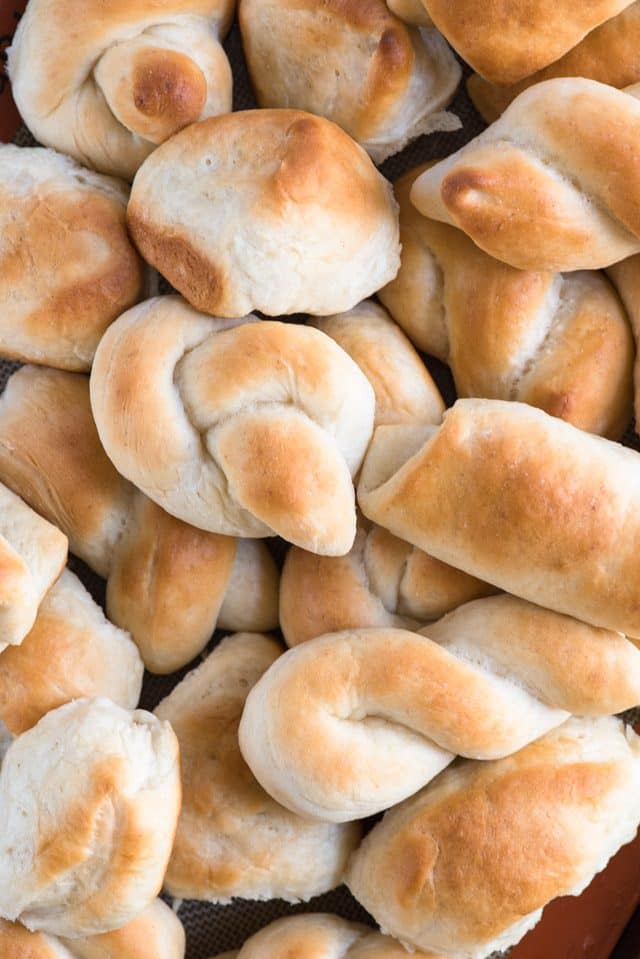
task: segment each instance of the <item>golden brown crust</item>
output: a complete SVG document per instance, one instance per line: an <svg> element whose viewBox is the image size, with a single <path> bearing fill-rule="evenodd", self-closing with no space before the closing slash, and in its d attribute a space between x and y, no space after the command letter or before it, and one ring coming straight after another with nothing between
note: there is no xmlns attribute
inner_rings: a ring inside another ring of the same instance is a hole
<svg viewBox="0 0 640 959"><path fill-rule="evenodd" d="M466 61L472 65L481 75L496 83L514 83L556 60L581 41L584 36L603 22L615 16L631 4L634 0L593 0L578 5L571 0L521 0L517 5L511 0L489 0L481 5L474 0L423 0L428 12L436 25Z"/></svg>
<svg viewBox="0 0 640 959"><path fill-rule="evenodd" d="M636 354L634 370L635 404L635 416L636 424L640 424L640 351L637 346L640 341L640 255L636 255L610 267L607 273L621 297L630 319L636 343Z"/></svg>
<svg viewBox="0 0 640 959"><path fill-rule="evenodd" d="M467 88L472 101L487 122L493 122L519 93L533 84L556 77L586 77L621 89L640 80L640 69L637 52L640 41L640 3L635 0L631 5L592 31L576 46L555 62L531 75L521 82L511 85L493 84L476 74L467 79Z"/></svg>
<svg viewBox="0 0 640 959"><path fill-rule="evenodd" d="M179 919L171 907L167 905L160 899L156 899L134 919L122 928L111 932L82 939L61 940L70 951L74 959L184 959L185 951L185 932ZM38 956L33 959L42 959Z"/></svg>

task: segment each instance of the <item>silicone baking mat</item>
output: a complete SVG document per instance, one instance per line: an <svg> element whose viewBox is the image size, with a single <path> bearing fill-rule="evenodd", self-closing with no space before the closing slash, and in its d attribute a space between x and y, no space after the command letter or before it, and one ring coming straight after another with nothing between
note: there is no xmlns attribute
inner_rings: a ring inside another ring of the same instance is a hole
<svg viewBox="0 0 640 959"><path fill-rule="evenodd" d="M640 900L640 839L622 850L582 896L558 900L546 909L541 923L520 945L511 951L511 959L609 959L628 920ZM259 902L237 900L225 907L190 901L174 904L187 932L187 959L203 959L240 946L246 938L276 918L293 913L317 911L333 912L348 919L374 923L345 888L341 887L308 903L293 906L278 900ZM421 138L381 167L383 173L392 180L418 164L450 154L483 129L484 125L467 98L463 84L449 109L461 119L461 129L453 133L439 133ZM235 25L225 45L234 73L234 111L256 106L247 74L238 29ZM21 127L0 62L0 139L26 145L35 143L27 130ZM188 671L188 667L168 678L146 674L141 705L151 710ZM8 45L19 18L19 0L0 0L0 55ZM424 357L449 406L456 399L452 379L446 367L431 358ZM71 556L70 565L100 603L104 603L104 583L81 562ZM17 364L0 360L0 391ZM623 441L640 450L638 438L630 428ZM281 559L284 546L273 542L274 553Z"/></svg>

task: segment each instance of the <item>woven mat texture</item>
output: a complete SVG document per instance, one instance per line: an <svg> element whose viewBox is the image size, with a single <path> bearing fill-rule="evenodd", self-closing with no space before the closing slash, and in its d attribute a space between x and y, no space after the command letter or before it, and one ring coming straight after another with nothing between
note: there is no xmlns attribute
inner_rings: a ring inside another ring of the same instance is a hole
<svg viewBox="0 0 640 959"><path fill-rule="evenodd" d="M187 959L206 959L228 950L236 949L251 935L276 918L296 913L321 911L332 912L347 919L376 924L343 886L336 890L298 906L292 906L280 900L257 902L237 900L226 906L216 906L195 901L174 902L187 933ZM463 83L449 109L461 119L462 129L452 133L438 133L421 137L399 154L386 161L381 167L382 173L391 181L420 163L449 155L484 129L484 124L467 97ZM256 107L243 55L239 29L235 24L225 44L234 74L234 111ZM141 702L143 708L152 709L196 663L170 676L156 676L146 673ZM455 401L455 392L451 375L444 365L430 357L423 357L449 406ZM98 602L104 605L104 583L78 559L70 557L69 565L79 576ZM7 379L19 364L0 360L0 391L4 389ZM35 142L27 130L22 128L13 142L27 147ZM638 438L630 426L623 441L627 445L640 450ZM278 560L283 557L284 545L274 540L273 550ZM204 656L221 637L216 634ZM470 71L464 66L465 78Z"/></svg>

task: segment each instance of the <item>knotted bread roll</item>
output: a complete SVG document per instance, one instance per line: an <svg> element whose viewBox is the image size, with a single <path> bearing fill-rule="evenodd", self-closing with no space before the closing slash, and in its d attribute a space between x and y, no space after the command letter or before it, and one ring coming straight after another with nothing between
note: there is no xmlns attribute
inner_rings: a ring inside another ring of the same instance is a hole
<svg viewBox="0 0 640 959"><path fill-rule="evenodd" d="M8 65L14 99L27 126L39 142L68 154L97 171L130 179L154 147L191 122L231 110L232 72L220 42L231 22L233 0L136 0L134 4L119 0L30 0L8 51Z"/></svg>
<svg viewBox="0 0 640 959"><path fill-rule="evenodd" d="M338 822L362 818L389 807L419 790L458 755L485 760L507 756L566 720L569 715L610 715L640 703L640 648L619 634L595 628L506 595L475 600L418 633L395 629L363 629L323 636L292 649L273 664L249 694L238 733L242 754L259 782L279 802L301 815Z"/></svg>
<svg viewBox="0 0 640 959"><path fill-rule="evenodd" d="M435 950L452 959L481 959L516 942L539 920L543 907L556 896L579 894L621 846L634 838L640 819L640 738L616 718L574 719L509 758L486 764L467 762L449 769L417 796L390 811L369 834L353 858L347 880L350 890L383 928L413 948Z"/></svg>
<svg viewBox="0 0 640 959"><path fill-rule="evenodd" d="M272 316L301 312L324 315L347 310L394 278L399 266L397 209L390 186L362 149L331 121L297 110L252 110L217 117L188 128L156 151L145 163L135 178L128 208L129 228L140 251L194 307L216 316L243 317L255 309Z"/></svg>
<svg viewBox="0 0 640 959"><path fill-rule="evenodd" d="M487 81L477 74L472 75L467 82L467 89L474 104L487 122L493 122L520 92L537 83L557 77L584 77L608 84L619 89L640 81L640 65L637 55L640 38L640 2L636 1L592 31L576 46L555 62L517 83L510 85L501 85Z"/></svg>
<svg viewBox="0 0 640 959"><path fill-rule="evenodd" d="M82 375L25 366L10 378L0 400L0 477L69 535L71 550L107 581L106 609L108 617L132 635L149 670L168 673L187 663L204 648L215 628L273 629L278 623L278 571L264 543L238 540L201 531L165 513L117 473L101 446L90 409L88 378Z"/></svg>
<svg viewBox="0 0 640 959"><path fill-rule="evenodd" d="M462 57L483 76L495 83L514 83L555 61L576 45L591 31L629 6L634 0L591 0L581 3L574 0L495 0L482 4L474 0L422 0L428 15Z"/></svg>
<svg viewBox="0 0 640 959"><path fill-rule="evenodd" d="M170 726L144 711L129 712L105 699L80 699L52 711L10 745L0 772L0 916L19 921L29 929L76 939L121 928L147 907L160 890L174 837L180 805L180 779L177 740Z"/></svg>
<svg viewBox="0 0 640 959"><path fill-rule="evenodd" d="M453 97L461 76L460 66L443 37L434 28L419 30L408 27L390 12L384 0L328 0L319 6L306 0L240 0L239 16L243 45L254 90L260 107L291 107L326 117L335 122L364 147L375 162L379 164L418 136L438 130L459 129L459 118L443 110Z"/></svg>
<svg viewBox="0 0 640 959"><path fill-rule="evenodd" d="M605 267L640 251L640 154L636 147L640 134L640 104L634 96L588 79L558 78L541 83L521 93L491 127L450 157L424 172L414 183L410 199L422 214L463 229L483 251L519 269L562 271Z"/></svg>
<svg viewBox="0 0 640 959"><path fill-rule="evenodd" d="M286 956L295 959L406 959L407 953L398 942L366 926L350 922L333 915L314 913L297 916L291 916L275 921L252 936L237 953L226 953L213 959L280 959ZM416 959L443 959L432 955L426 956L419 952Z"/></svg>
<svg viewBox="0 0 640 959"><path fill-rule="evenodd" d="M31 508L8 488L0 483L0 652L10 645L19 645L32 627L35 621L39 605L47 592L59 576L66 563L68 542L64 534Z"/></svg>
<svg viewBox="0 0 640 959"><path fill-rule="evenodd" d="M400 426L378 427L362 468L358 496L361 509L370 519L436 557L525 599L605 628L640 638L640 570L636 559L640 543L640 453L587 433L522 403L467 399L458 401L445 416L442 427Z"/></svg>
<svg viewBox="0 0 640 959"><path fill-rule="evenodd" d="M32 726L50 710L76 698L98 696L104 696L126 709L134 709L138 703L142 685L143 665L137 648L127 633L111 624L77 577L70 570L65 570L43 599L34 625L20 646L7 648L0 656L0 719L14 735L20 734Z"/></svg>
<svg viewBox="0 0 640 959"><path fill-rule="evenodd" d="M119 930L82 939L58 939L43 933L31 932L19 924L0 919L0 949L3 959L185 959L185 933L180 921L171 908L157 898L135 918Z"/></svg>
<svg viewBox="0 0 640 959"><path fill-rule="evenodd" d="M352 477L360 466L371 435L374 412L374 392L355 362L327 336L311 328L250 317L234 321L203 316L175 296L152 299L128 311L108 331L98 348L91 376L91 405L102 444L118 470L168 512L200 528L228 534L256 537L278 535L309 550L328 555L345 555L354 542L356 520Z"/></svg>
<svg viewBox="0 0 640 959"><path fill-rule="evenodd" d="M248 692L282 652L279 643L265 635L244 633L226 638L203 663L185 677L155 710L156 716L171 723L180 744L183 793L183 804L173 849L164 884L171 896L227 903L231 898L305 900L340 885L348 857L362 837L356 825L337 825L305 821L279 805L260 787L242 758L238 742L238 726Z"/></svg>
<svg viewBox="0 0 640 959"><path fill-rule="evenodd" d="M619 440L631 418L634 347L630 326L619 298L600 272L561 274L517 270L485 254L462 231L420 215L409 201L411 185L426 167L420 167L403 176L394 186L400 209L402 257L400 273L378 295L415 345L451 366L458 395L516 400L537 406L588 431Z"/></svg>
<svg viewBox="0 0 640 959"><path fill-rule="evenodd" d="M0 257L0 299L4 305L0 317L0 355L72 370L89 370L96 346L108 324L143 296L143 268L127 234L125 218L128 193L123 183L94 173L53 151L0 144L0 231L4 240Z"/></svg>
<svg viewBox="0 0 640 959"><path fill-rule="evenodd" d="M294 646L324 634L367 627L393 627L413 629L438 618L459 605L494 592L494 588L436 559L360 516L354 545L346 557L322 557L294 547L288 551L282 572L280 587L280 625L288 646Z"/></svg>

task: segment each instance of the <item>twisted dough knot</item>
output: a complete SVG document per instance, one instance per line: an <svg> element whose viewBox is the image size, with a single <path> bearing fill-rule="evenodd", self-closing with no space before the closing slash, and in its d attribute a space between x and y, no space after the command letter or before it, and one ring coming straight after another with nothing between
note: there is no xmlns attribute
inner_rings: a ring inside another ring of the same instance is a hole
<svg viewBox="0 0 640 959"><path fill-rule="evenodd" d="M374 392L355 362L328 337L312 328L250 318L227 320L200 315L177 296L148 301L124 314L107 332L97 352L91 378L91 401L100 439L116 468L170 513L202 529L252 537L278 535L311 551L332 555L346 554L354 541L356 520L352 477L360 466L373 428Z"/></svg>
<svg viewBox="0 0 640 959"><path fill-rule="evenodd" d="M320 557L295 547L289 550L283 568L280 587L280 623L287 645L294 646L324 634L366 627L393 627L414 629L443 615L461 604L494 592L495 588L438 560L360 516L353 549L344 557Z"/></svg>
<svg viewBox="0 0 640 959"><path fill-rule="evenodd" d="M211 959L281 959L286 955L297 959L406 959L407 952L400 943L367 927L327 914L306 914L277 920L253 935L237 953L227 953ZM416 953L417 959L443 959L432 954Z"/></svg>
<svg viewBox="0 0 640 959"><path fill-rule="evenodd" d="M419 790L458 755L485 760L507 756L575 714L596 716L614 714L640 702L640 649L619 634L599 629L503 594L470 602L418 634L396 629L365 629L328 635L296 647L277 660L249 694L239 729L240 750L259 782L279 802L301 815L337 822L366 817L391 806Z"/></svg>
<svg viewBox="0 0 640 959"><path fill-rule="evenodd" d="M495 123L468 145L422 174L414 184L410 198L421 213L463 229L481 249L518 269L559 271L602 268L640 251L640 154L636 148L640 133L640 103L633 96L588 79L552 79L522 92Z"/></svg>
<svg viewBox="0 0 640 959"><path fill-rule="evenodd" d="M413 183L427 167L422 166L406 174L393 186L400 206L402 261L398 276L379 293L379 297L415 345L451 366L458 395L519 401L536 406L587 431L619 439L631 418L634 345L628 320L619 297L599 272L560 274L517 270L485 254L463 232L420 215L408 198Z"/></svg>
<svg viewBox="0 0 640 959"><path fill-rule="evenodd" d="M139 0L134 4L96 0L30 0L8 54L13 95L23 117L36 139L104 172L131 179L138 167L155 146L191 122L231 110L232 72L220 42L230 23L233 7L231 0Z"/></svg>
<svg viewBox="0 0 640 959"><path fill-rule="evenodd" d="M169 673L190 661L208 641L216 625L230 629L271 629L277 625L278 571L265 545L204 532L170 516L119 475L102 449L91 413L88 376L25 366L11 377L0 401L0 478L69 536L71 550L107 581L106 611L111 620L131 633L149 670Z"/></svg>

